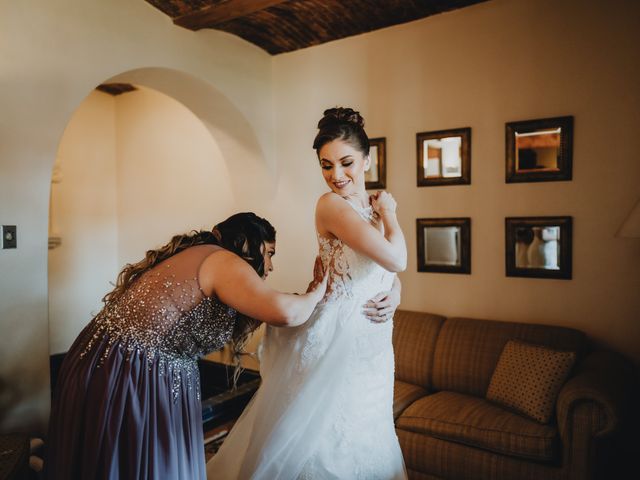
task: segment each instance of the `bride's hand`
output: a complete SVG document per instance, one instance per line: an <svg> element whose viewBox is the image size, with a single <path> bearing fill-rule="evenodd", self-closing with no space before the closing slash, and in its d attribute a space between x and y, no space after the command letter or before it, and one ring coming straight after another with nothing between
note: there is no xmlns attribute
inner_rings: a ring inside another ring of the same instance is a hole
<svg viewBox="0 0 640 480"><path fill-rule="evenodd" d="M363 314L371 321L375 323L384 323L392 318L401 301L401 283L396 275L391 290L380 292L366 303L363 307Z"/></svg>
<svg viewBox="0 0 640 480"><path fill-rule="evenodd" d="M395 214L397 205L397 203L391 194L385 191L379 191L370 197L371 205L373 209L379 216L383 216L389 214Z"/></svg>
<svg viewBox="0 0 640 480"><path fill-rule="evenodd" d="M400 303L400 295L393 288L392 290L380 292L364 305L363 312L370 321L377 323L383 323L391 319Z"/></svg>

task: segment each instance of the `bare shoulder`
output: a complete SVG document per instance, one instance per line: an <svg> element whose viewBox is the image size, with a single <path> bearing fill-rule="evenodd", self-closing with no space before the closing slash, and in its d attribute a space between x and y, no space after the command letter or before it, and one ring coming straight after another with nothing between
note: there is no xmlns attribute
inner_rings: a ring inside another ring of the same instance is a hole
<svg viewBox="0 0 640 480"><path fill-rule="evenodd" d="M200 267L198 278L199 283L202 290L206 295L211 296L216 289L216 285L219 280L227 277L233 271L243 272L246 269L252 270L248 264L236 254L223 248L219 248L212 251L203 261Z"/></svg>
<svg viewBox="0 0 640 480"><path fill-rule="evenodd" d="M214 244L201 244L193 246L187 248L195 250L200 251L208 257L211 254L217 252L221 250L225 250L224 247Z"/></svg>
<svg viewBox="0 0 640 480"><path fill-rule="evenodd" d="M333 192L328 192L319 197L317 202L316 209L317 214L321 216L331 215L336 213L343 212L348 206L345 200L337 194Z"/></svg>
<svg viewBox="0 0 640 480"><path fill-rule="evenodd" d="M324 207L338 204L342 200L340 196L332 191L330 191L325 193L318 198L317 205L319 207Z"/></svg>
<svg viewBox="0 0 640 480"><path fill-rule="evenodd" d="M212 249L208 255L204 258L202 265L201 270L209 269L215 266L220 266L228 264L233 264L238 261L243 262L243 260L236 254L222 247L218 247L217 249Z"/></svg>

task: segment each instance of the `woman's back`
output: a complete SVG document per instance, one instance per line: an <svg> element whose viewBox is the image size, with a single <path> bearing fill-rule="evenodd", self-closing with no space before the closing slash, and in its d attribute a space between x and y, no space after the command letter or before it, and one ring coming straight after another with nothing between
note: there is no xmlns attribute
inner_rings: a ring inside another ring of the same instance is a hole
<svg viewBox="0 0 640 480"><path fill-rule="evenodd" d="M167 357L167 359L187 357L194 359L199 356L220 348L230 340L236 312L220 302L214 297L206 297L200 288L198 279L199 269L204 259L221 248L213 245L199 245L187 249L163 261L144 273L118 298L99 313L95 320L85 350L90 350L96 340L106 334L110 343L117 341L129 349L143 348Z"/></svg>
<svg viewBox="0 0 640 480"><path fill-rule="evenodd" d="M170 478L178 480L201 479L205 477L199 376L196 359L198 355L222 347L232 335L236 313L214 297L208 297L201 291L198 280L199 266L218 246L200 245L185 249L143 273L118 297L110 301L82 332L65 357L53 401L45 469L47 478L62 479Z"/></svg>

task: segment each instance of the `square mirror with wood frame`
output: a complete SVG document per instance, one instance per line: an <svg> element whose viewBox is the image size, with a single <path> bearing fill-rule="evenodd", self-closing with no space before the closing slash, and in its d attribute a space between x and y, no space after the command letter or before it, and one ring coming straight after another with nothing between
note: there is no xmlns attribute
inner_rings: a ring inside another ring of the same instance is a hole
<svg viewBox="0 0 640 480"><path fill-rule="evenodd" d="M417 151L417 187L432 186L460 185L471 184L471 127L455 129L416 133Z"/></svg>
<svg viewBox="0 0 640 480"><path fill-rule="evenodd" d="M367 190L372 189L386 189L386 139L385 137L369 139L370 147L370 151L369 153L371 161L370 168L365 173L365 187Z"/></svg>
<svg viewBox="0 0 640 480"><path fill-rule="evenodd" d="M470 231L470 218L421 218L416 220L417 242L418 272L454 273L469 274L471 270Z"/></svg>
<svg viewBox="0 0 640 480"><path fill-rule="evenodd" d="M560 216L558 217L509 217L505 219L506 265L506 276L520 277L567 279L572 279L572 216Z"/></svg>
<svg viewBox="0 0 640 480"><path fill-rule="evenodd" d="M573 116L559 117L506 123L506 183L557 181L566 181L572 179L573 124Z"/></svg>

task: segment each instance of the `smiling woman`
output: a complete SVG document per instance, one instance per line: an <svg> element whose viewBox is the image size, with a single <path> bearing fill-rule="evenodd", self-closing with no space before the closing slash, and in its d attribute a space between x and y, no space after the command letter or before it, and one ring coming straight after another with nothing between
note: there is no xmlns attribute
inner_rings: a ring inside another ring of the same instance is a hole
<svg viewBox="0 0 640 480"><path fill-rule="evenodd" d="M394 358L392 344L393 314L400 300L395 274L406 267L406 247L396 214L396 202L388 192L379 192L369 197L365 189L365 169L369 163L369 142L361 115L350 108L334 108L324 112L314 144L323 177L330 191L320 197L316 209L316 225L321 263L328 277L327 293L305 324L295 329L275 329L268 326L263 341L261 363L261 386L216 455L207 466L208 478L218 480L248 478L257 480L313 478L331 478L399 480L406 478L402 455L394 428L392 411Z"/></svg>

